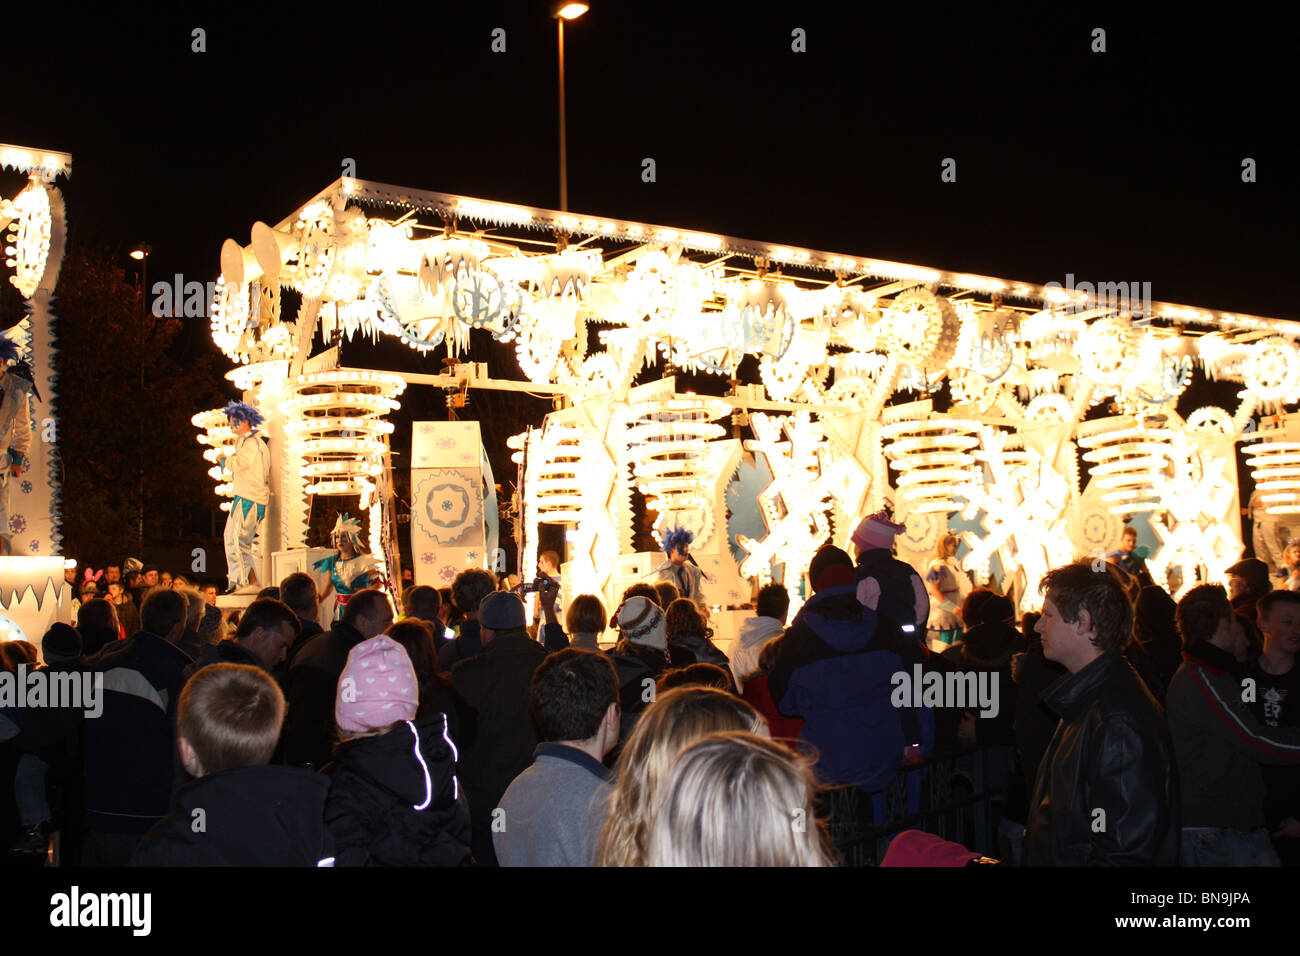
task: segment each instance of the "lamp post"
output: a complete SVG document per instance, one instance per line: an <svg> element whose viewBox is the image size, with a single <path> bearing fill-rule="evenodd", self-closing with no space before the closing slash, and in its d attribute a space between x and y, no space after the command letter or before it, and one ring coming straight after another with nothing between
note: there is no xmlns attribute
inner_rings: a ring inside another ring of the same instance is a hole
<svg viewBox="0 0 1300 956"><path fill-rule="evenodd" d="M574 20L586 13L589 8L587 4L579 2L559 2L552 5L552 16L557 20L559 72L559 147L560 189L560 211L568 212L567 181L567 156L564 65L564 20Z"/></svg>
<svg viewBox="0 0 1300 956"><path fill-rule="evenodd" d="M151 244L143 243L129 253L132 258L142 263L141 297L144 308L138 329L138 343L137 356L139 368L139 395L142 403L144 392L144 364L143 355L145 336L145 323L148 319L151 311L148 304L147 265L148 258L152 251ZM138 534L137 553L143 561L144 486L143 445L143 409L137 409L136 419L137 425L137 453L139 457L137 476L138 514Z"/></svg>

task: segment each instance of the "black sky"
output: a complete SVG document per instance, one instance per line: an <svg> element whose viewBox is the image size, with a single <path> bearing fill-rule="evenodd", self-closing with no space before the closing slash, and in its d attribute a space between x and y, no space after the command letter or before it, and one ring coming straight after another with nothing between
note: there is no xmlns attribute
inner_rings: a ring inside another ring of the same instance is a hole
<svg viewBox="0 0 1300 956"><path fill-rule="evenodd" d="M1289 26L1254 8L1163 14L910 8L896 13L808 3L775 15L759 5L597 4L566 32L572 210L1029 281L1150 281L1157 300L1300 320L1289 286L1297 254L1298 170L1291 144L1296 93ZM74 155L74 175L65 188L74 237L153 244L150 274L215 279L221 242L230 235L245 243L254 220L277 221L339 176L344 158L355 158L359 178L548 207L557 207L555 26L542 3L484 4L460 13L441 4L400 13L362 4L354 12L219 6L99 15L4 13L11 76L0 121L0 141L65 150ZM1105 28L1107 53L1090 53L1093 28ZM940 163L957 160L957 183L941 183ZM1244 157L1257 161L1257 183L1240 181ZM641 182L643 158L656 159L657 183ZM190 52L194 27L206 29L206 53ZM807 53L791 52L793 29L806 30ZM496 26L506 30L506 53L489 49Z"/></svg>

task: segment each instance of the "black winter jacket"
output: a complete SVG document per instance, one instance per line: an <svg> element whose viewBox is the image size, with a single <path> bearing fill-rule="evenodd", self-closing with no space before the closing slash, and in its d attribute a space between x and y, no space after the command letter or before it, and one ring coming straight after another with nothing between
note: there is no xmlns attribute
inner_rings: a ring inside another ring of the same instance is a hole
<svg viewBox="0 0 1300 956"><path fill-rule="evenodd" d="M470 862L470 815L456 775L456 755L443 714L434 714L413 722L402 722L383 736L356 739L343 743L326 772L333 780L325 807L325 822L335 841L337 866L457 866Z"/></svg>
<svg viewBox="0 0 1300 956"><path fill-rule="evenodd" d="M1179 860L1180 814L1178 778L1172 743L1159 705L1120 653L1114 650L1052 684L1043 694L1043 702L1062 717L1042 762L1030 808L1025 848L1027 866L1175 866Z"/></svg>
<svg viewBox="0 0 1300 956"><path fill-rule="evenodd" d="M346 622L338 621L331 630L316 636L297 653L290 669L285 695L288 707L281 742L284 761L290 765L319 769L329 761L335 738L334 706L339 678L345 666L349 652L364 639L360 632Z"/></svg>
<svg viewBox="0 0 1300 956"><path fill-rule="evenodd" d="M323 813L329 783L326 777L306 770L277 766L253 766L219 772L192 781L176 791L173 810L144 836L131 859L130 866L316 866L334 855L332 841L324 825Z"/></svg>

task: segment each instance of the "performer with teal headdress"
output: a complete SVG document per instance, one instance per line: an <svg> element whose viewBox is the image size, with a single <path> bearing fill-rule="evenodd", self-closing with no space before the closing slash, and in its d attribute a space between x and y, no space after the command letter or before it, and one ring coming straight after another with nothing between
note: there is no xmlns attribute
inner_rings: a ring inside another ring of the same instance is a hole
<svg viewBox="0 0 1300 956"><path fill-rule="evenodd" d="M221 469L229 475L234 495L226 525L224 540L228 567L229 593L243 589L259 590L253 546L269 502L271 461L268 445L259 430L265 419L258 409L243 402L231 401L224 409L227 420L237 437L234 452L220 460Z"/></svg>
<svg viewBox="0 0 1300 956"><path fill-rule="evenodd" d="M336 598L333 620L339 620L351 596L361 590L381 583L377 562L371 554L363 551L360 539L361 528L358 522L346 513L340 513L331 534L331 541L337 553L313 563L313 570L329 576L329 582L321 593L322 604L333 594Z"/></svg>

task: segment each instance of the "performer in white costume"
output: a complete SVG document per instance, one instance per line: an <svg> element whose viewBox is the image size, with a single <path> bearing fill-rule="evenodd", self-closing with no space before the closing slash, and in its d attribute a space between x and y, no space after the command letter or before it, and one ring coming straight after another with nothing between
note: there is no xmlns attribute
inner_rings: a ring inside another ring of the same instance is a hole
<svg viewBox="0 0 1300 956"><path fill-rule="evenodd" d="M326 607L331 596L335 597L334 611L331 620L338 620L352 595L365 588L379 585L381 580L378 570L378 563L372 555L363 551L360 539L360 524L345 513L340 513L331 534L331 540L338 553L313 563L313 570L321 574L328 575L328 582L321 591L322 608Z"/></svg>
<svg viewBox="0 0 1300 956"><path fill-rule="evenodd" d="M666 581L676 585L681 597L692 601L708 615L702 591L702 582L709 577L690 557L689 547L695 535L690 531L677 526L665 532L663 539L663 549L668 559L653 570L659 581Z"/></svg>
<svg viewBox="0 0 1300 956"><path fill-rule="evenodd" d="M230 476L234 495L225 530L225 547L228 567L229 593L238 590L258 590L261 586L256 574L257 560L253 545L269 504L271 459L267 443L258 431L265 418L257 409L245 403L231 401L224 410L228 421L238 437L234 452L222 459L222 469Z"/></svg>
<svg viewBox="0 0 1300 956"><path fill-rule="evenodd" d="M30 396L34 393L37 400L41 400L30 366L20 359L20 347L6 336L0 336L0 454L4 454L3 471L0 475L0 554L12 554L13 550L9 516L9 497L12 484L21 474L30 449L31 437L31 417Z"/></svg>

